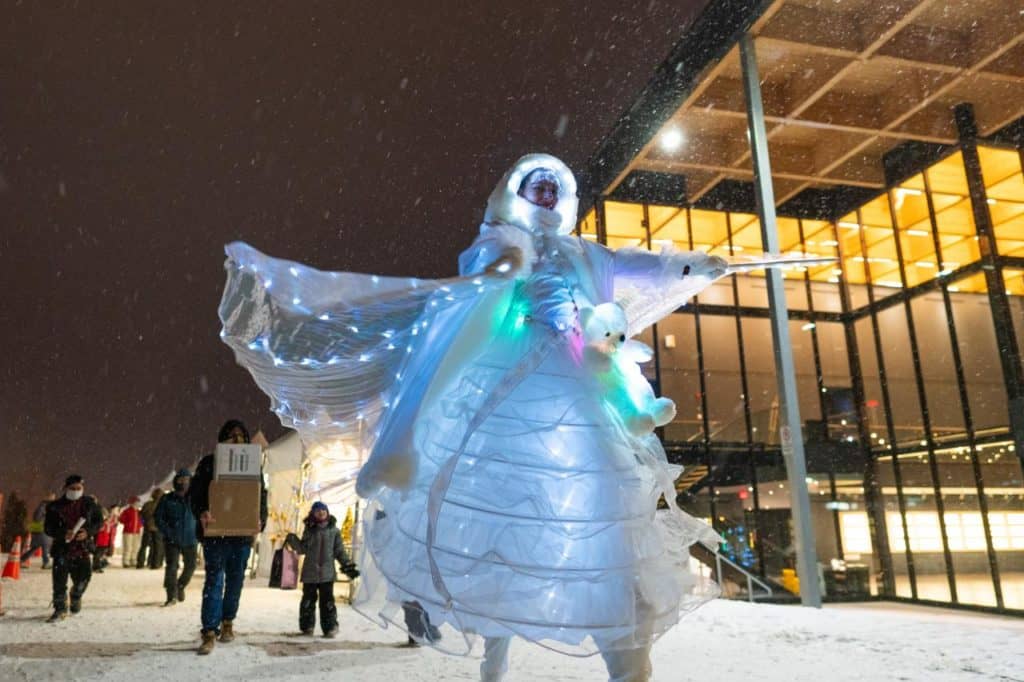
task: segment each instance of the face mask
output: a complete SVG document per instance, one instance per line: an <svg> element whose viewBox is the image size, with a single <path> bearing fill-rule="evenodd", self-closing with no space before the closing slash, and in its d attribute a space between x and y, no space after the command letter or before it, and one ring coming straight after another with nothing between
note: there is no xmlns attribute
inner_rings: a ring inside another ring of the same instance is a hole
<svg viewBox="0 0 1024 682"><path fill-rule="evenodd" d="M84 490L70 490L70 489L65 492L65 497L69 500L74 501L80 499L84 493Z"/></svg>

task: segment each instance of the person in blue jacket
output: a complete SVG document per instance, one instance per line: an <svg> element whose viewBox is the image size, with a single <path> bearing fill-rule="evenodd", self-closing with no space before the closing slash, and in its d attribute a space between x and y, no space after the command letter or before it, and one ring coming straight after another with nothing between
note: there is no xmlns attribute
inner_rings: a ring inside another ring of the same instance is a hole
<svg viewBox="0 0 1024 682"><path fill-rule="evenodd" d="M163 606L171 606L185 599L185 590L191 579L197 565L197 547L196 518L192 510L189 496L192 473L187 469L180 469L173 480L173 491L161 497L154 514L154 518L164 542L166 561L164 583L166 591L166 601ZM179 556L183 561L182 573L178 576Z"/></svg>

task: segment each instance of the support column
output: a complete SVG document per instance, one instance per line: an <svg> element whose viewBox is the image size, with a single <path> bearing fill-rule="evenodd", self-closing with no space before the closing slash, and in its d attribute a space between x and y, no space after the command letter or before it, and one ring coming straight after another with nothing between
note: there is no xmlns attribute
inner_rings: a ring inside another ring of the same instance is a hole
<svg viewBox="0 0 1024 682"><path fill-rule="evenodd" d="M997 244L987 202L987 195L982 174L977 146L977 128L972 104L962 103L955 107L954 112L964 164L968 188L981 256L983 271L985 277L1008 401L1010 425L1017 455L1024 461L1024 374L1021 367L1020 352L1014 329L1001 266L999 262Z"/></svg>
<svg viewBox="0 0 1024 682"><path fill-rule="evenodd" d="M821 607L821 597L818 579L818 568L806 478L806 468L794 364L790 342L784 284L781 271L769 268L766 277L780 408L780 439L789 479L801 600L804 606ZM780 249L760 82L753 41L749 34L740 39L740 54L747 109L747 120L753 164L755 193L764 249L767 254L780 254Z"/></svg>

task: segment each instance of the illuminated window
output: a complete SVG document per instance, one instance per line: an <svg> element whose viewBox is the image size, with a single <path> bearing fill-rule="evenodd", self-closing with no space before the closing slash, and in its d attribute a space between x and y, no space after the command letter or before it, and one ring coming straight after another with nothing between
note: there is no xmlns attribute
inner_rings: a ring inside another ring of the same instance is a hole
<svg viewBox="0 0 1024 682"><path fill-rule="evenodd" d="M1024 180L1022 176L1020 154L1015 150L999 149L980 146L978 150L988 199L988 207L997 240L997 247L1000 255L1024 256Z"/></svg>
<svg viewBox="0 0 1024 682"><path fill-rule="evenodd" d="M843 551L849 553L869 554L873 551L871 540L867 513L862 512L839 512Z"/></svg>

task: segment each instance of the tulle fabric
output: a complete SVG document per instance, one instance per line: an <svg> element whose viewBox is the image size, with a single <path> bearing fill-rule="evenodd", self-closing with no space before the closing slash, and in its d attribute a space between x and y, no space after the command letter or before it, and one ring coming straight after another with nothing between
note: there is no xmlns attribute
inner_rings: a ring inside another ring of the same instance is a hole
<svg viewBox="0 0 1024 682"><path fill-rule="evenodd" d="M415 429L415 445L420 457L416 483L406 491L384 490L365 516L364 580L356 607L372 618L404 628L422 640L426 623L440 631L427 642L452 653L467 653L475 636L496 637L518 636L568 654L585 655L617 648L630 649L648 645L678 621L681 614L718 593L715 584L699 582L687 569L687 546L702 539L715 542L713 530L678 511L656 512L659 494L670 491L679 469L668 464L656 436L632 437L607 403L570 342L536 322L516 332L502 327L487 348L422 416ZM439 505L433 539L430 532L431 502ZM437 486L449 468L450 484ZM440 590L430 564L443 580Z"/></svg>

